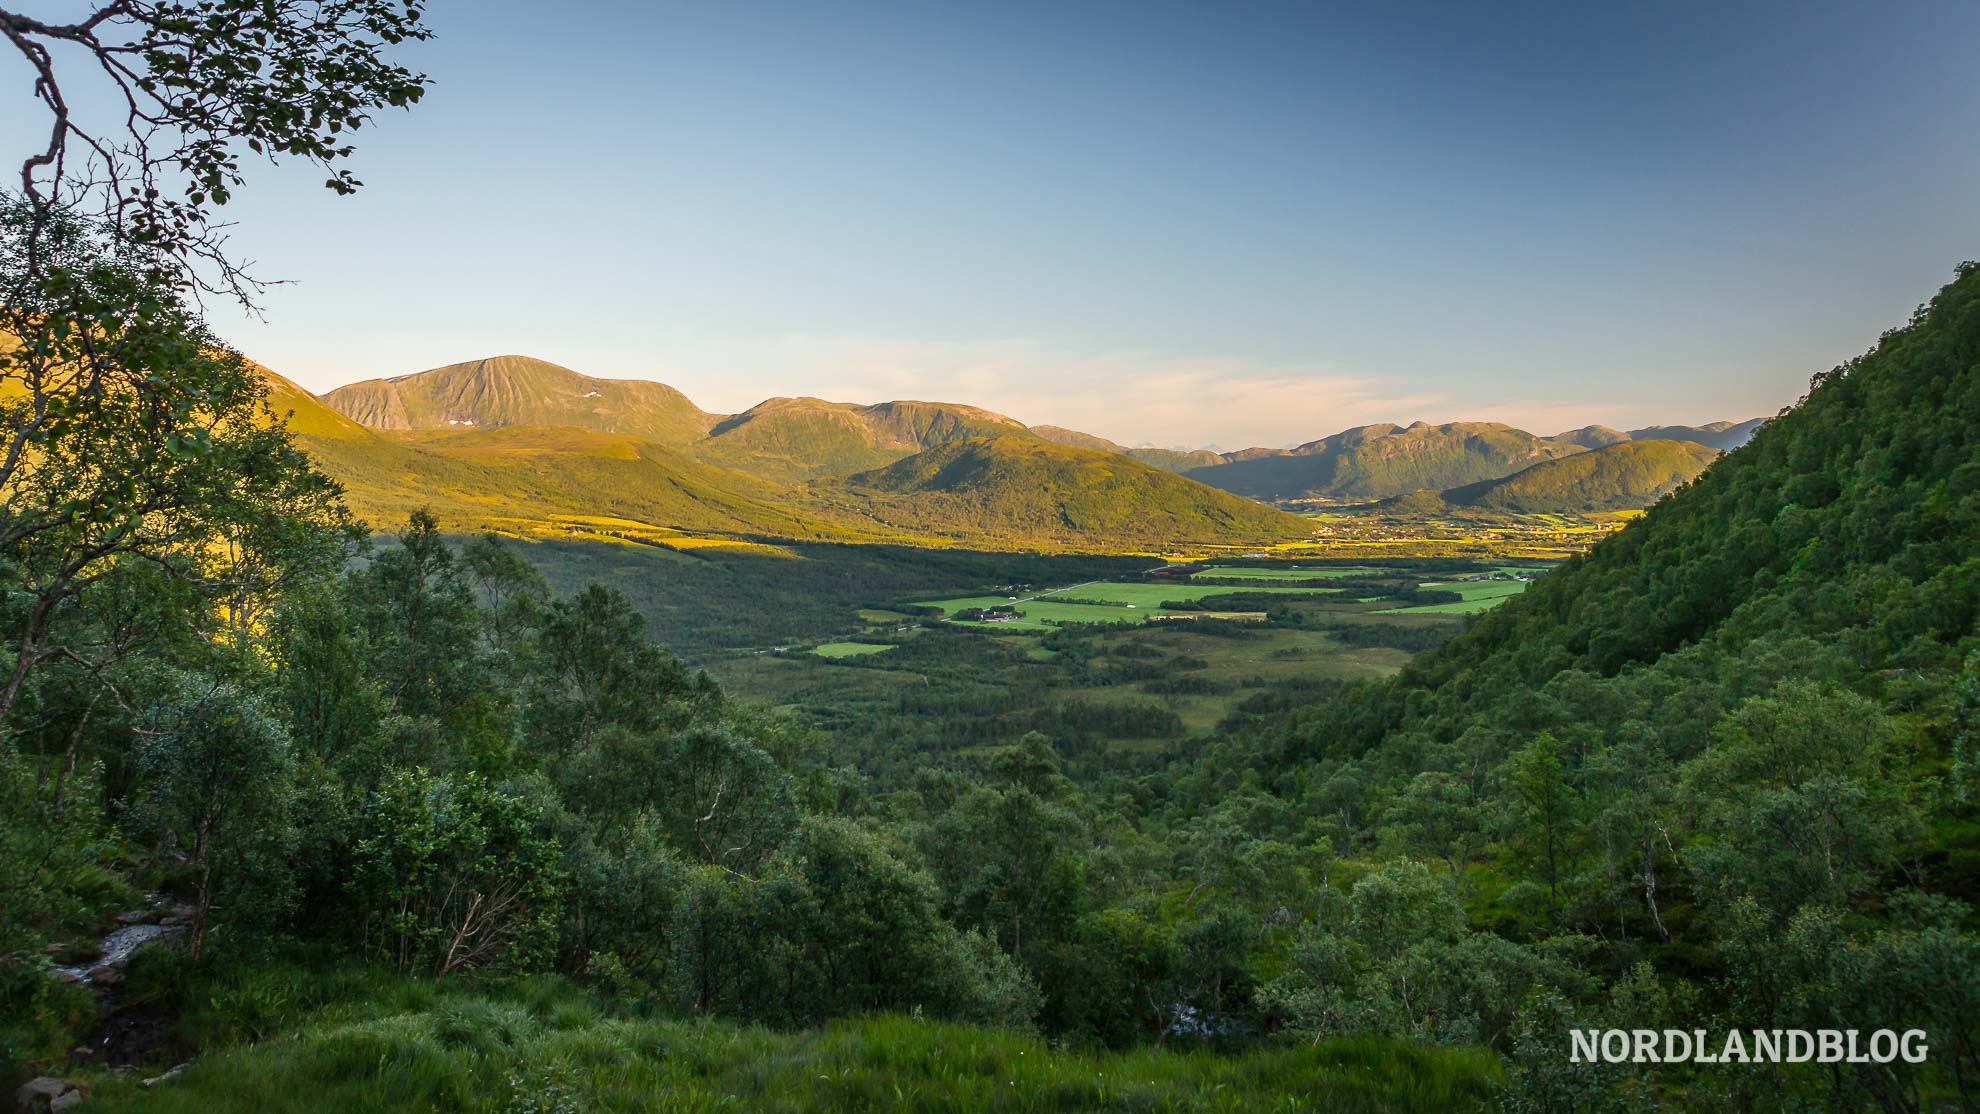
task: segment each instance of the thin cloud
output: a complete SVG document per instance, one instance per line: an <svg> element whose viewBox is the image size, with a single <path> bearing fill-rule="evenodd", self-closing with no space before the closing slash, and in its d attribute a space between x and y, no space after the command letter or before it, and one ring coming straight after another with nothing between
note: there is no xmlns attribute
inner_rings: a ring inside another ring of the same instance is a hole
<svg viewBox="0 0 1980 1114"><path fill-rule="evenodd" d="M902 398L964 403L1004 413L1026 423L1061 425L1129 444L1236 447L1297 444L1350 426L1419 412L1449 402L1442 394L1400 392L1387 379L1324 367L1261 367L1233 359L1160 357L1138 352L1071 353L1031 340L948 342L861 336L799 337L728 354L722 362L737 367L756 365L756 373L724 383L726 398L703 403L744 408L743 383L784 385L775 393L816 395L842 401L871 402Z"/></svg>

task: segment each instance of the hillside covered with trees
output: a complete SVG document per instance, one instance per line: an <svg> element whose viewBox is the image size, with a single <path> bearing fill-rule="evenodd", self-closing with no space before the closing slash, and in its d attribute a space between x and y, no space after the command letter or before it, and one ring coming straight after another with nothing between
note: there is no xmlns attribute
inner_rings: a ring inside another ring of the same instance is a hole
<svg viewBox="0 0 1980 1114"><path fill-rule="evenodd" d="M1044 541L1297 534L1304 520L1099 447L1063 444L944 408L825 408L851 437L803 484L739 473L663 442L726 424L654 392L651 436L574 424L592 386L538 366L498 368L550 393L480 392L471 368L450 400L375 387L375 420L434 426L463 404L515 406L518 421L468 429L369 429L239 356L204 321L208 300L254 308L261 283L226 252L222 211L252 158L274 152L352 193L349 136L428 89L391 51L429 35L418 0L111 2L67 25L0 12L6 41L32 69L45 135L0 203L0 1082L27 1108L159 1111L976 1110L1953 1110L1980 1103L1980 265L1972 264L1866 355L1813 379L1807 397L1591 552L1544 574L1421 557L1384 569L1233 564L1159 628L1208 643L1275 621L1330 639L1379 641L1402 668L1282 682L1175 751L1099 747L1093 724L1174 709L1082 700L1038 716L1039 668L1107 685L1204 682L1110 621L1042 631L1027 650L931 614L871 608L867 592L1002 583L993 611L1048 573L1127 577L1154 560L950 550L960 538ZM680 575L689 592L732 578L663 629L723 625L706 643L743 654L736 629L819 631L821 610L875 610L909 683L855 713L886 722L866 736L739 698L655 639L627 591L579 575L615 567L571 547L448 529L417 497L437 493L479 515L572 513L588 497L733 533L864 543L849 523L877 524L912 541L790 572L777 546L747 575L717 565ZM1600 430L1557 442L1502 427L1371 427L1254 463L1258 483L1335 495L1374 482L1438 488L1490 479L1476 468L1613 453ZM1656 1064L1574 1062L1567 1032L1592 1027L1685 1032L1920 1029L1925 1060ZM1481 617L1368 622L1387 603L1446 606L1533 574L1533 586ZM85 130L60 90L78 57L114 85L112 131ZM1310 580L1361 611L1302 612L1260 579ZM1154 603L1189 586L1160 576L1125 586Z"/></svg>
<svg viewBox="0 0 1980 1114"><path fill-rule="evenodd" d="M1458 487L1439 493L1445 506L1528 514L1574 513L1643 508L1698 477L1720 456L1719 451L1696 443L1666 440L1626 440L1535 465L1506 477Z"/></svg>
<svg viewBox="0 0 1980 1114"><path fill-rule="evenodd" d="M1253 839L1318 842L1363 877L1348 892L1403 885L1427 908L1464 909L1463 928L1423 946L1474 950L1475 961L1542 976L1509 1038L1521 1100L1541 1109L1591 1109L1595 1093L1622 1109L1675 1085L1686 1106L1820 1103L1896 1110L1973 1102L1980 1034L1980 948L1971 901L1980 884L1975 782L1980 702L1980 270L1969 263L1954 283L1864 357L1815 378L1807 398L1678 494L1387 682L1351 691L1207 755L1179 787L1179 807L1254 800ZM1756 1072L1737 1067L1667 1069L1655 1081L1541 1055L1547 1027L1571 1024L1645 1028L1924 1028L1934 1039L1929 1067L1858 1065ZM1429 1006L1419 956L1320 919L1268 996L1287 1022L1315 1032L1442 1032L1486 1003L1454 968L1443 1005Z"/></svg>

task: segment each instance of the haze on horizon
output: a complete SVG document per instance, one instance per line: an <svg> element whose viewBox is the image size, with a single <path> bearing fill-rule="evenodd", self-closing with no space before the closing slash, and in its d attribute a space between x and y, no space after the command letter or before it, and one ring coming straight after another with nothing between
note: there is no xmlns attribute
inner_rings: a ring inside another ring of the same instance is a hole
<svg viewBox="0 0 1980 1114"><path fill-rule="evenodd" d="M438 83L417 114L384 116L359 139L357 198L335 199L308 173L252 171L235 245L287 284L268 296L266 325L216 312L216 325L251 356L314 390L501 353L526 353L597 376L664 380L710 410L734 412L772 395L955 401L1139 444L1284 445L1374 421L1500 420L1543 434L1597 422L1622 428L1770 415L1980 254L1980 85L1971 64L1980 8L1932 2L1774 6L1351 6L1015 5L968 13L889 6L830 12L797 5L526 4L516 0L435 0L428 15L440 38L405 55ZM20 145L39 120L0 120L0 139Z"/></svg>

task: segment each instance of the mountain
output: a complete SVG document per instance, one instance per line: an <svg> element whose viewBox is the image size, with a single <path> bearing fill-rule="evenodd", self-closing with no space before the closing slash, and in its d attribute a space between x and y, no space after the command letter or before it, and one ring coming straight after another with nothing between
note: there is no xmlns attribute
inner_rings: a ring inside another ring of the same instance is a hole
<svg viewBox="0 0 1980 1114"><path fill-rule="evenodd" d="M1259 499L1350 501L1381 499L1423 489L1439 490L1506 476L1532 464L1585 451L1581 446L1553 441L1499 423L1453 423L1436 426L1418 422L1408 427L1389 424L1358 427L1290 450L1251 449L1228 458L1230 462L1191 470L1187 476L1218 488Z"/></svg>
<svg viewBox="0 0 1980 1114"><path fill-rule="evenodd" d="M326 405L323 401L297 384L261 365L250 362L267 384L266 403L276 414L284 419L289 429L299 435L322 441L374 442L379 440L377 433Z"/></svg>
<svg viewBox="0 0 1980 1114"><path fill-rule="evenodd" d="M829 402L814 398L773 398L713 426L706 438L693 446L694 455L706 461L780 482L797 482L818 477L843 476L884 466L925 449L959 439L1010 434L1026 435L1025 426L1015 420L977 407L905 400L866 405Z"/></svg>
<svg viewBox="0 0 1980 1114"><path fill-rule="evenodd" d="M657 442L631 435L570 427L518 426L415 430L366 428L284 377L262 367L269 386L268 400L321 470L346 488L346 502L360 519L380 529L398 524L414 509L428 508L450 529L523 528L614 519L693 532L740 536L855 540L871 536L827 509L799 506L783 488L705 464Z"/></svg>
<svg viewBox="0 0 1980 1114"><path fill-rule="evenodd" d="M1545 461L1503 478L1453 488L1440 493L1443 502L1451 506L1529 514L1566 514L1644 508L1696 478L1721 454L1718 450L1690 442L1663 440L1628 440L1562 458Z"/></svg>
<svg viewBox="0 0 1980 1114"><path fill-rule="evenodd" d="M1105 451L1057 444L1027 434L952 441L884 467L818 486L836 503L894 528L983 539L1042 538L1061 544L1083 537L1105 537L1151 549L1169 549L1177 543L1258 543L1309 536L1311 525L1296 516L1197 483L1164 470Z"/></svg>
<svg viewBox="0 0 1980 1114"><path fill-rule="evenodd" d="M1046 424L1028 427L1032 433L1053 443L1126 455L1129 451L1127 447L1106 438L1058 426Z"/></svg>
<svg viewBox="0 0 1980 1114"><path fill-rule="evenodd" d="M574 427L623 434L672 445L684 445L705 435L720 419L699 409L679 391L654 381L597 379L539 359L510 355L471 361L395 378L371 380L338 387L323 397L328 406L369 428L391 430L487 428L518 425Z"/></svg>
<svg viewBox="0 0 1980 1114"><path fill-rule="evenodd" d="M417 508L430 508L449 530L498 529L526 532L654 527L722 537L1078 550L1166 549L1201 542L1248 545L1307 535L1304 520L1107 453L1046 444L1013 421L975 408L908 402L862 407L779 399L754 409L755 417L684 449L623 433L556 425L411 430L366 428L265 368L271 402L321 469L342 484L354 513L374 527L392 527ZM894 466L794 485L711 463L781 425L793 435L803 425L783 418L823 414L822 430L854 428L856 436L827 443L850 459L877 459ZM995 430L994 437L965 436L975 430ZM923 440L937 448L916 452Z"/></svg>
<svg viewBox="0 0 1980 1114"><path fill-rule="evenodd" d="M1730 451L1747 443L1768 419L1756 418L1738 423L1723 421L1700 426L1655 426L1629 431L1629 437L1639 440L1658 439L1689 441L1725 451Z"/></svg>
<svg viewBox="0 0 1980 1114"><path fill-rule="evenodd" d="M1032 434L1055 443L1116 453L1164 470L1181 473L1197 468L1223 463L1225 458L1215 451L1206 449L1188 450L1161 448L1151 446L1127 447L1105 438L1053 425L1030 426Z"/></svg>
<svg viewBox="0 0 1980 1114"><path fill-rule="evenodd" d="M1259 498L1379 498L1381 491L1407 481L1398 478L1395 468L1376 460L1395 446L1370 444L1400 427L1377 425L1348 431L1289 450L1257 447L1231 452L1124 446L1112 440L1058 426L1031 426L1032 433L1052 442L1113 452L1220 487ZM1433 429L1483 435L1474 448L1479 458L1468 466L1450 460L1438 434L1419 435L1419 448L1433 455L1447 455L1446 464L1430 466L1425 474L1450 474L1452 469L1477 471L1480 479L1507 476L1532 459L1553 459L1632 440L1667 440L1691 442L1727 451L1744 443L1765 419L1742 422L1718 422L1703 426L1660 426L1627 432L1596 424L1544 438L1488 423L1460 423ZM1288 460L1300 456L1331 456L1340 442L1359 438L1364 447L1355 453L1366 459L1348 464L1349 471L1365 470L1368 483L1348 482L1329 492L1316 491L1311 473L1330 467ZM1506 452L1504 431L1530 441L1531 456L1522 457L1517 446ZM1419 422L1402 433L1433 428ZM1222 469L1218 466L1239 464L1249 467ZM1249 464L1255 461L1278 461L1274 464Z"/></svg>
<svg viewBox="0 0 1980 1114"><path fill-rule="evenodd" d="M1602 425L1594 424L1556 435L1550 439L1559 442L1594 449L1631 440L1631 434Z"/></svg>

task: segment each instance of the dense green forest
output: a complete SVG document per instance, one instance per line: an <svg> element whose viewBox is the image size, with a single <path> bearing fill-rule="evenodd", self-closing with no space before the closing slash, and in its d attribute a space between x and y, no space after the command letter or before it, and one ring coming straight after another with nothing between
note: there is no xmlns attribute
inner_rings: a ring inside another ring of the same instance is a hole
<svg viewBox="0 0 1980 1114"><path fill-rule="evenodd" d="M265 1071L286 1082L356 1071L361 1094L474 1106L476 1045L445 1036L449 1025L506 1032L521 1051L548 1040L708 1042L670 1017L798 1030L875 1012L1044 1035L1056 1048L1221 1047L1176 1060L1205 1083L1233 1064L1302 1043L1429 1073L1445 1099L1571 1110L1669 1100L1922 1107L1960 1100L1975 1067L1973 746L1976 488L1970 415L1980 411L1980 269L1971 269L1869 356L1818 379L1807 400L1651 514L1383 683L1317 692L1308 708L1231 725L1208 747L1153 764L1068 759L1053 732L971 739L969 717L932 718L966 746L914 743L920 760L843 750L830 732L740 701L648 639L633 601L607 586L553 592L524 549L488 536L454 545L418 513L386 545L369 542L271 416L262 380L139 273L100 259L79 279L89 297L140 297L145 311L113 321L115 350L161 360L203 442L190 450L141 417L55 425L13 500L5 849L6 1056L16 1076L64 1062L95 1031L101 988L57 970L122 913L157 906L185 947L144 952L117 994L151 1029L108 1056L167 1059L300 1028L293 1051L209 1056L146 1102L217 1101ZM1565 1025L1926 1028L1936 1052L1925 1066L1623 1069L1564 1062ZM329 1048L358 1039L399 1058L437 1040L433 1073L351 1065ZM987 639L958 633L901 647L939 658L993 652ZM1053 645L1119 669L1133 658L1070 630ZM1501 1066L1459 1059L1402 1061L1411 1045L1490 1051ZM607 1085L568 1073L529 1078L546 1093ZM406 984L403 1010L356 1006L383 994L379 978ZM1203 1095L1147 1082L1146 1102L1190 1105ZM34 346L10 357L30 375L57 365ZM129 508L110 523L72 513L83 503ZM131 462L112 478L93 463L113 451ZM1035 1084L1065 1086L1061 1058Z"/></svg>
<svg viewBox="0 0 1980 1114"><path fill-rule="evenodd" d="M1980 953L1970 901L1980 889L1980 839L1973 798L1980 692L1980 269L1968 263L1954 283L1868 355L1816 378L1806 399L1676 496L1386 683L1351 691L1214 749L1176 786L1176 805L1265 801L1251 839L1318 840L1366 875L1349 893L1402 872L1422 900L1465 910L1462 925L1423 944L1434 954L1476 948L1466 976L1445 972L1444 1000L1425 996L1424 968L1402 942L1355 939L1355 916L1305 928L1291 966L1262 996L1287 1023L1321 1032L1463 1032L1511 1051L1518 1105L1587 1109L1598 1092L1623 1105L1661 1093L1751 1108L1812 1103L1906 1109L1972 1103L1980 1020ZM1569 1023L1638 1027L1925 1028L1935 1043L1929 1067L1898 1071L1867 1064L1757 1072L1738 1067L1670 1069L1652 1078L1572 1070L1534 1051ZM1497 970L1485 982L1532 988L1524 1010L1495 1016L1464 982Z"/></svg>
<svg viewBox="0 0 1980 1114"><path fill-rule="evenodd" d="M1078 1109L1945 1110L1980 1103L1980 515L1980 266L1967 263L1928 306L1634 523L1478 619L1376 613L1458 603L1403 565L1325 579L1334 602L1305 602L1238 575L1177 603L1180 621L1051 628L1021 642L916 613L913 601L1027 580L1134 575L1148 560L797 544L705 559L661 549L449 535L438 508L405 508L384 536L356 518L328 464L409 470L415 450L313 410L208 330L201 304L258 289L220 250L216 210L242 182L241 151L278 151L350 193L348 132L424 93L425 78L383 60L385 48L426 37L418 2L201 0L190 6L113 5L99 21L59 27L7 17L9 40L45 63L49 40L144 70L125 90L185 146L132 147L94 178L65 178L66 116L0 214L0 1087L133 1110ZM1299 521L1117 456L887 412L944 443L847 482L818 480L881 522L1019 544L1066 530L1157 540L1117 503L1181 492L1187 520L1295 532ZM1926 1061L1654 1065L1571 1061L1568 1030L1923 1029ZM1475 433L1500 463L1583 451L1511 429L1370 428L1251 470L1334 487L1416 475L1396 490L1487 479L1453 445ZM761 680L742 651L763 636L823 637L859 608L883 614L885 658L831 664L840 686L776 708L727 691L702 664ZM516 462L545 449L527 429L474 436L477 453L419 465L493 511ZM1260 684L1207 668L1218 641L1261 648ZM594 431L582 440L645 476L668 454ZM1321 646L1375 650L1362 677L1317 674ZM685 437L706 419L654 393L652 421ZM1229 715L1191 727L1175 709L1208 694L1231 698ZM547 477L524 494L562 508L590 480ZM657 504L707 505L728 488L659 490ZM777 508L741 498L706 511L746 523ZM94 37L116 15L138 43L124 51ZM1039 521L1025 485L1068 496ZM1411 464L1404 449L1435 434L1442 448ZM1067 695L1131 686L1132 703Z"/></svg>

